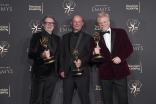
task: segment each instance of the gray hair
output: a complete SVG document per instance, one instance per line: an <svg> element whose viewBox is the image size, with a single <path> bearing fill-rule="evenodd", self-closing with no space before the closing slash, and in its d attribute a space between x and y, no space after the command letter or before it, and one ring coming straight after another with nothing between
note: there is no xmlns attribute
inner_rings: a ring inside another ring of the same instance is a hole
<svg viewBox="0 0 156 104"><path fill-rule="evenodd" d="M99 22L99 18L104 17L106 17L109 21L110 19L109 14L105 12L102 12L98 13L96 18L97 24Z"/></svg>

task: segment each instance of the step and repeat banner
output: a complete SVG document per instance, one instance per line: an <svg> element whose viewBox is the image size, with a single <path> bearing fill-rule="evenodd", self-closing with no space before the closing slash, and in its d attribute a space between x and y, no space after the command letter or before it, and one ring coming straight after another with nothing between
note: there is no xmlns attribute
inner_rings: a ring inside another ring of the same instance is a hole
<svg viewBox="0 0 156 104"><path fill-rule="evenodd" d="M54 17L56 24L54 31L54 33L61 37L62 35L72 31L70 21L74 15L81 15L84 21L83 31L93 36L93 34L99 30L98 24L96 22L96 16L98 12L104 11L110 14L111 27L117 28L121 28L125 29L128 35L133 46L134 51L131 56L127 59L129 68L132 74L128 78L127 84L128 90L129 104L155 104L156 102L155 95L156 97L156 85L155 81L156 77L156 61L155 63L156 55L156 47L155 49L156 40L155 28L156 22L156 0L1 0L0 3L0 104L29 104L30 95L31 89L31 76L32 60L28 59L28 52L29 48L30 40L34 32L35 33L41 31L42 26L41 21L46 15L50 15ZM91 104L104 104L102 96L102 91L100 83L98 77L98 69L94 65L90 71L90 98ZM62 104L63 100L63 94L62 81L63 80L59 79L56 85L53 98L52 100L52 104ZM79 94L77 89L75 89L73 97L73 104L82 104L80 100ZM118 104L115 92L113 96L114 104Z"/></svg>

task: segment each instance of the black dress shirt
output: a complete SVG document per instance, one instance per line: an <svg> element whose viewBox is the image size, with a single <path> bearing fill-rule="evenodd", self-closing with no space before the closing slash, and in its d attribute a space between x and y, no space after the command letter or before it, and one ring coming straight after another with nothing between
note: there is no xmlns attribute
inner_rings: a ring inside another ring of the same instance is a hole
<svg viewBox="0 0 156 104"><path fill-rule="evenodd" d="M81 30L75 33L73 31L70 36L70 51L73 52L73 50L74 50L78 39L81 32ZM72 54L72 53L71 52L71 54Z"/></svg>

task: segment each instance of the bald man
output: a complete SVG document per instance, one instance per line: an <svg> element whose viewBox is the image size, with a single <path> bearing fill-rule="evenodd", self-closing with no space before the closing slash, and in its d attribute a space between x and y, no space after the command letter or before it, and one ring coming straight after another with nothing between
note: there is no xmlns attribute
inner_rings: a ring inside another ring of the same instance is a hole
<svg viewBox="0 0 156 104"><path fill-rule="evenodd" d="M73 31L64 35L63 34L62 40L60 54L60 62L61 66L60 70L60 74L63 79L63 104L71 104L74 91L75 88L77 88L81 99L82 100L82 104L90 104L89 97L89 64L88 66L90 51L90 44L91 36L83 32L82 31L82 27L84 24L82 17L78 15L75 15L72 19L71 23L73 30ZM84 74L80 75L74 75L73 70L77 69L79 67L84 70ZM76 48L78 50L79 54L78 61L76 61L73 55L73 50Z"/></svg>

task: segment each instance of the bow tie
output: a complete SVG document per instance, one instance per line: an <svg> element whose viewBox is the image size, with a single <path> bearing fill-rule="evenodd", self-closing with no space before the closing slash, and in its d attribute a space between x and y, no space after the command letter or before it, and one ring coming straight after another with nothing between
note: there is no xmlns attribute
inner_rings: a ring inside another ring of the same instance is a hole
<svg viewBox="0 0 156 104"><path fill-rule="evenodd" d="M101 34L104 35L106 33L110 33L110 31L102 31Z"/></svg>

